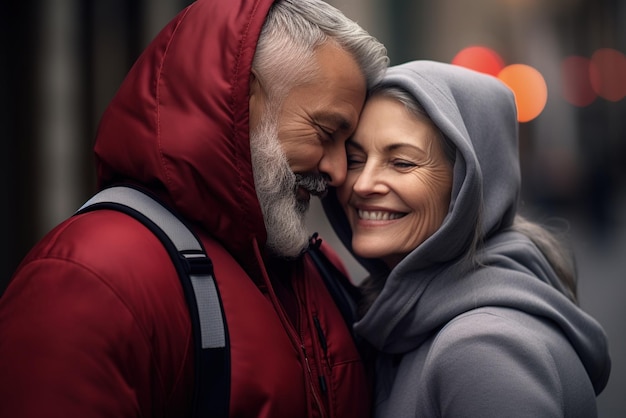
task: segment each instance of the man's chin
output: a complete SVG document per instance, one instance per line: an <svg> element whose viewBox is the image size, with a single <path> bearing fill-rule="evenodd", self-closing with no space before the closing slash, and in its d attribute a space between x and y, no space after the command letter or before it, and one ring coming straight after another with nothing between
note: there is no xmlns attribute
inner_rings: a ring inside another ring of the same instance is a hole
<svg viewBox="0 0 626 418"><path fill-rule="evenodd" d="M277 247L270 245L269 249L271 254L276 257L287 260L293 260L297 259L302 256L308 247L308 235L306 241L301 243L300 245L282 246Z"/></svg>
<svg viewBox="0 0 626 418"><path fill-rule="evenodd" d="M295 199L284 200L280 199L273 202L272 207L267 212L269 216L266 219L266 227L268 232L267 243L269 249L273 255L283 258L298 258L308 247L309 234L307 229L305 216L310 204L308 200L303 201ZM282 210L278 210L282 206Z"/></svg>
<svg viewBox="0 0 626 418"><path fill-rule="evenodd" d="M282 259L287 261L291 261L299 259L305 252L307 248L303 248L301 251L296 254L287 254L277 255L277 258Z"/></svg>

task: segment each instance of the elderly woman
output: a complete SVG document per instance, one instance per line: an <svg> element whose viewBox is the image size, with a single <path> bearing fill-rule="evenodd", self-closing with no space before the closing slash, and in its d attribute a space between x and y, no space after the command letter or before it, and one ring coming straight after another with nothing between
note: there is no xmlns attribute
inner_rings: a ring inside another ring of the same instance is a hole
<svg viewBox="0 0 626 418"><path fill-rule="evenodd" d="M355 325L356 332L376 349L376 417L597 417L596 397L607 384L610 368L606 336L599 324L576 305L576 275L571 257L547 230L522 218L518 213L520 178L515 100L511 91L495 78L459 67L427 61L416 61L392 68L365 105L358 128L347 146L348 172L346 183L324 199L325 212L343 242L372 275L364 282L364 305L361 319Z"/></svg>

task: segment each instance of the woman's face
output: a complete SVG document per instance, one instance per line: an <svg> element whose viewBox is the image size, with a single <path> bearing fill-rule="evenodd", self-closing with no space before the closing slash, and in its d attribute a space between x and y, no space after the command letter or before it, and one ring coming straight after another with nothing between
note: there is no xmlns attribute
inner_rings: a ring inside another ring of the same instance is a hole
<svg viewBox="0 0 626 418"><path fill-rule="evenodd" d="M432 123L425 118L419 118L408 111L403 104L394 99L383 96L375 96L367 101L354 135L347 143L348 168L346 181L338 190L338 197L346 213L353 232L352 245L354 252L361 257L381 259L391 268L437 230L448 212L452 183L452 165L445 155L436 129Z"/></svg>

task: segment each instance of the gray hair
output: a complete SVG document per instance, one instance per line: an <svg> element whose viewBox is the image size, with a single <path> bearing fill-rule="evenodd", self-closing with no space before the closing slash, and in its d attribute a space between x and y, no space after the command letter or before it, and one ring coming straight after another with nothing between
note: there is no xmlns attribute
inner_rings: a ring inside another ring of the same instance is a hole
<svg viewBox="0 0 626 418"><path fill-rule="evenodd" d="M518 214L515 218L511 229L528 237L540 250L554 270L560 281L563 286L562 292L573 302L578 303L577 294L577 272L575 256L573 250L568 246L564 230L553 226L543 225L533 222Z"/></svg>
<svg viewBox="0 0 626 418"><path fill-rule="evenodd" d="M316 68L313 59L316 48L328 42L333 42L353 56L365 78L368 89L376 84L382 77L389 64L386 48L376 39L334 7L320 0L277 0L270 9L258 41L252 67L270 94L278 99L284 97L288 90L297 84L305 82L315 75Z"/></svg>

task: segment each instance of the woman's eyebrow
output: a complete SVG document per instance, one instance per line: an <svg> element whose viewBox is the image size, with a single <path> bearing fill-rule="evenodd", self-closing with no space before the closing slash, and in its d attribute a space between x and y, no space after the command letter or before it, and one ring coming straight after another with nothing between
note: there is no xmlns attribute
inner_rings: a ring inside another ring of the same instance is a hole
<svg viewBox="0 0 626 418"><path fill-rule="evenodd" d="M421 153L425 154L428 152L421 147L411 143L399 142L398 143L394 143L386 145L382 150L389 152L404 148L410 148ZM346 142L346 145L352 147L356 148L362 151L364 150L363 146L354 140L353 138L349 138Z"/></svg>
<svg viewBox="0 0 626 418"><path fill-rule="evenodd" d="M394 143L387 145L384 149L387 151L393 151L404 148L410 148L421 153L426 154L427 152L425 149L419 146L409 143L400 142L398 143Z"/></svg>

